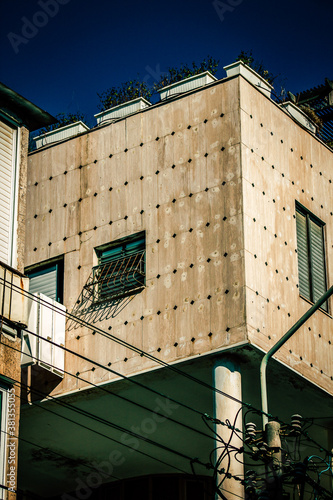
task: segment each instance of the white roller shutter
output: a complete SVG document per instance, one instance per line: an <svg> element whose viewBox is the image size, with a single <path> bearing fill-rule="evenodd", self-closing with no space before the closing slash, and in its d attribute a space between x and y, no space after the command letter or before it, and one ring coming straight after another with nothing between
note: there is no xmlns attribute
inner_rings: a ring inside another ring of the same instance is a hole
<svg viewBox="0 0 333 500"><path fill-rule="evenodd" d="M0 260L10 265L14 265L13 258L14 232L13 228L15 221L14 215L16 206L15 194L16 190L16 152L17 130L0 120Z"/></svg>

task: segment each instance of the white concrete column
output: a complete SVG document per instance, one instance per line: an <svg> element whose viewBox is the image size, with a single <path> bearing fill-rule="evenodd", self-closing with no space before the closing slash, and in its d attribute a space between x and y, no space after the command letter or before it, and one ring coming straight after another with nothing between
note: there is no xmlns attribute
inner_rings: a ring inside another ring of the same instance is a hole
<svg viewBox="0 0 333 500"><path fill-rule="evenodd" d="M216 388L240 401L242 400L241 381L241 375L238 363L231 357L226 357L217 361L214 367L214 384ZM240 404L225 396L215 392L215 417L224 423L228 419L233 426L236 415L240 408ZM226 479L222 483L221 490L229 500L234 500L237 498L244 498L244 487L240 482L232 478ZM231 460L229 469L229 473L242 479L244 478L244 466L234 458L235 454L231 453L229 456ZM226 443L229 441L232 431L227 427L220 424L216 424L216 432ZM240 449L243 445L243 441L233 434L230 445ZM219 458L223 449L223 444L216 438L216 447L219 447L216 453L216 462ZM235 425L238 429L242 430L242 412L240 412ZM219 469L228 469L228 456L219 464ZM243 460L243 455L238 453L237 458L241 463ZM224 476L222 473L218 478L218 484Z"/></svg>

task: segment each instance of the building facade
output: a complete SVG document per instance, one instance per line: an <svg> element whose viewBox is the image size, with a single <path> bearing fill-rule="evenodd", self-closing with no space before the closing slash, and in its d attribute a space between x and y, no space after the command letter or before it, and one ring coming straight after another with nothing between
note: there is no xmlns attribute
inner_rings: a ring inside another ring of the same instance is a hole
<svg viewBox="0 0 333 500"><path fill-rule="evenodd" d="M0 353L0 413L1 417L0 458L0 484L1 498L16 498L17 482L17 466L21 379L21 330L28 325L28 298L23 295L29 290L29 280L24 274L25 226L27 179L27 167L29 132L55 120L51 116L0 82L0 212L1 216L0 229L0 328L1 332Z"/></svg>
<svg viewBox="0 0 333 500"><path fill-rule="evenodd" d="M216 477L225 498L245 498L244 481L254 455L248 450L242 457L242 422L251 420L261 427L259 368L262 357L332 284L333 219L332 208L333 151L271 99L267 91L238 74L174 96L127 116L112 119L81 135L44 146L29 155L25 271L30 278L31 303L36 310L27 330L25 351L29 359L22 371L31 385L30 403L21 409L20 486L28 498L105 498L111 494L118 498L213 498ZM327 428L332 422L332 301L331 297L277 353L268 370L269 412L287 424L294 413L308 419L327 418L322 425L311 428L314 441L329 451L333 443ZM291 436L287 444L308 456L307 442L300 451ZM329 477L322 475L323 487L331 488ZM290 450L289 463L298 461Z"/></svg>

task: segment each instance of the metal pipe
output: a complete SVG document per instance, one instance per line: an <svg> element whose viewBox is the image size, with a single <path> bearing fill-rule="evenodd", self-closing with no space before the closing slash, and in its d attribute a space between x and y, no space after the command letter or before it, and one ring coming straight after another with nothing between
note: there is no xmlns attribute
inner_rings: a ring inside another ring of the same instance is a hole
<svg viewBox="0 0 333 500"><path fill-rule="evenodd" d="M270 350L266 353L261 362L260 369L260 378L261 394L262 410L263 414L262 417L263 425L263 429L265 429L265 426L268 421L268 415L267 417L268 409L267 393L266 376L266 371L267 365L269 360L275 353L313 314L328 299L333 293L333 286L331 286L311 308L296 322Z"/></svg>

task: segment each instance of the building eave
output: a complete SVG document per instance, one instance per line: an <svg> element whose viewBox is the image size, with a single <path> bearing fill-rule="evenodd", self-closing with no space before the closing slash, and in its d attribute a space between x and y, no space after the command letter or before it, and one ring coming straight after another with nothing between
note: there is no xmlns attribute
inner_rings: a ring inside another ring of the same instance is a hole
<svg viewBox="0 0 333 500"><path fill-rule="evenodd" d="M30 131L36 130L44 126L50 125L57 122L57 119L50 114L23 97L7 86L0 82L0 108L13 119L19 123L27 126Z"/></svg>

